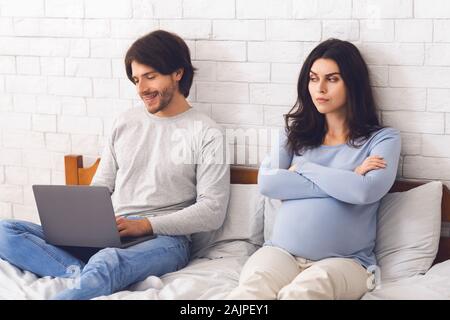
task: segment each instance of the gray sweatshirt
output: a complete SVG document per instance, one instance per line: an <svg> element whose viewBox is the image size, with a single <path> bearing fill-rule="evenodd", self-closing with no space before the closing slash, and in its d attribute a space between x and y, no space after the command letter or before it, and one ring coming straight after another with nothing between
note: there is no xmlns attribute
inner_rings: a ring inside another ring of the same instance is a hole
<svg viewBox="0 0 450 320"><path fill-rule="evenodd" d="M226 146L223 131L212 119L192 108L176 116L164 118L150 114L144 107L129 109L117 118L113 125L112 131L103 151L100 163L91 185L107 186L111 192L112 202L116 215L136 215L148 218L155 234L168 235L189 235L193 233L211 231L219 228L224 220L228 204L230 184L230 173L226 158Z"/></svg>

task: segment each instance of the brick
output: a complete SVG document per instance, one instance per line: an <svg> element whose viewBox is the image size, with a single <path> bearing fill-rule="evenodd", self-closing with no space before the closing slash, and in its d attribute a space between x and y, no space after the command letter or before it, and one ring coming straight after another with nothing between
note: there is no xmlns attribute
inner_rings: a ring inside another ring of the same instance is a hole
<svg viewBox="0 0 450 320"><path fill-rule="evenodd" d="M218 19L226 19L235 18L235 0L192 0L188 1L183 1L183 18L195 18Z"/></svg>
<svg viewBox="0 0 450 320"><path fill-rule="evenodd" d="M450 20L439 20L435 19L437 20L433 20L433 42L450 42L450 34L448 31L450 28Z"/></svg>
<svg viewBox="0 0 450 320"><path fill-rule="evenodd" d="M265 40L265 21L261 20L217 20L213 22L213 39L218 40L254 40L256 41L261 40Z"/></svg>
<svg viewBox="0 0 450 320"><path fill-rule="evenodd" d="M194 78L197 81L213 81L217 79L217 62L209 61L193 61L193 64L196 69L195 73Z"/></svg>
<svg viewBox="0 0 450 320"><path fill-rule="evenodd" d="M266 63L246 63L224 62L218 62L217 65L217 80L221 81L252 82L268 82L270 77L270 64Z"/></svg>
<svg viewBox="0 0 450 320"><path fill-rule="evenodd" d="M85 6L85 17L88 18L131 18L133 12L132 9L131 0L119 0L112 2L108 0L90 0L84 2Z"/></svg>
<svg viewBox="0 0 450 320"><path fill-rule="evenodd" d="M71 57L75 57L86 58L90 56L90 43L88 39L71 39L70 42L70 51L69 56Z"/></svg>
<svg viewBox="0 0 450 320"><path fill-rule="evenodd" d="M134 40L147 34L155 30L159 29L159 22L156 20L140 20L131 19L127 20L111 20L111 36L114 38L128 38Z"/></svg>
<svg viewBox="0 0 450 320"><path fill-rule="evenodd" d="M402 88L374 88L374 93L377 100L377 105L383 110L396 110L425 111L426 107L426 102L427 96L426 89Z"/></svg>
<svg viewBox="0 0 450 320"><path fill-rule="evenodd" d="M22 57L18 56L20 57L16 57L17 69L17 74L35 75L39 75L41 74L40 67L40 61L38 57Z"/></svg>
<svg viewBox="0 0 450 320"><path fill-rule="evenodd" d="M102 19L85 19L83 20L84 26L84 37L91 38L106 38L111 36L111 31L110 20Z"/></svg>
<svg viewBox="0 0 450 320"><path fill-rule="evenodd" d="M5 168L5 172L6 184L13 185L24 185L28 183L28 169L24 167L10 166L6 166Z"/></svg>
<svg viewBox="0 0 450 320"><path fill-rule="evenodd" d="M250 84L250 102L253 104L276 105L290 106L295 104L297 97L296 84Z"/></svg>
<svg viewBox="0 0 450 320"><path fill-rule="evenodd" d="M5 178L4 167L2 166L0 166L0 184L4 184Z"/></svg>
<svg viewBox="0 0 450 320"><path fill-rule="evenodd" d="M2 37L0 40L0 55L11 55L34 56L68 56L70 51L70 39L52 38L40 38L18 37L14 38L8 37Z"/></svg>
<svg viewBox="0 0 450 320"><path fill-rule="evenodd" d="M81 37L83 34L83 24L82 20L78 19L49 19L23 18L21 19L14 19L14 24L15 34L19 36L30 36L34 37L38 36L43 37Z"/></svg>
<svg viewBox="0 0 450 320"><path fill-rule="evenodd" d="M428 89L427 102L427 111L436 112L446 112L450 113L450 89Z"/></svg>
<svg viewBox="0 0 450 320"><path fill-rule="evenodd" d="M200 102L225 103L249 103L249 97L248 84L242 83L235 83L215 82L211 83L205 82L198 82L196 86L197 88L197 101Z"/></svg>
<svg viewBox="0 0 450 320"><path fill-rule="evenodd" d="M448 112L446 115L446 134L450 134L450 115Z"/></svg>
<svg viewBox="0 0 450 320"><path fill-rule="evenodd" d="M224 104L212 104L212 118L216 121L220 123L234 123L238 124L242 123L254 125L263 125L263 107L256 105L246 105Z"/></svg>
<svg viewBox="0 0 450 320"><path fill-rule="evenodd" d="M391 0L353 0L353 6L352 17L358 19L368 19L377 20L381 19L404 18L413 18L413 0L397 0L394 6Z"/></svg>
<svg viewBox="0 0 450 320"><path fill-rule="evenodd" d="M428 18L433 19L450 18L450 3L445 0L435 0L431 2L424 0L414 0L414 14L415 18Z"/></svg>
<svg viewBox="0 0 450 320"><path fill-rule="evenodd" d="M91 134L93 135L98 134L102 134L103 131L101 119L97 118L85 117L63 116L58 119L58 131L63 133L82 134Z"/></svg>
<svg viewBox="0 0 450 320"><path fill-rule="evenodd" d="M191 104L193 108L209 116L210 118L212 115L212 105L208 103L200 103L196 102Z"/></svg>
<svg viewBox="0 0 450 320"><path fill-rule="evenodd" d="M6 94L0 94L0 112L8 112L13 111L13 100L12 95Z"/></svg>
<svg viewBox="0 0 450 320"><path fill-rule="evenodd" d="M420 155L421 151L422 141L422 136L423 135L419 134L401 133L401 138L402 142L401 153L404 155Z"/></svg>
<svg viewBox="0 0 450 320"><path fill-rule="evenodd" d="M304 53L302 44L297 42L273 42L268 41L264 42L248 42L248 61L262 62L295 63L299 63L302 58Z"/></svg>
<svg viewBox="0 0 450 320"><path fill-rule="evenodd" d="M19 203L23 203L23 191L21 186L2 184L4 185L0 185L0 202Z"/></svg>
<svg viewBox="0 0 450 320"><path fill-rule="evenodd" d="M121 59L111 59L112 69L112 77L115 78L127 79L125 67L123 58Z"/></svg>
<svg viewBox="0 0 450 320"><path fill-rule="evenodd" d="M65 71L64 58L56 57L40 57L40 70L42 75L55 76L63 76Z"/></svg>
<svg viewBox="0 0 450 320"><path fill-rule="evenodd" d="M284 117L283 115L287 114L291 109L291 107L281 106L264 106L264 125L269 126L284 127L285 125Z"/></svg>
<svg viewBox="0 0 450 320"><path fill-rule="evenodd" d="M371 85L373 86L384 87L388 86L388 82L389 70L388 66L378 66L370 65L368 66Z"/></svg>
<svg viewBox="0 0 450 320"><path fill-rule="evenodd" d="M0 36L14 36L14 31L13 20L12 18L4 17L0 17Z"/></svg>
<svg viewBox="0 0 450 320"><path fill-rule="evenodd" d="M127 79L119 79L119 97L122 99L137 99L139 98L137 94L136 87Z"/></svg>
<svg viewBox="0 0 450 320"><path fill-rule="evenodd" d="M6 76L6 92L12 93L27 94L42 94L46 93L47 89L47 80L45 77L37 76L25 76L20 75L16 76Z"/></svg>
<svg viewBox="0 0 450 320"><path fill-rule="evenodd" d="M450 44L433 44L431 45L427 44L425 50L425 65L438 66L449 66L450 64Z"/></svg>
<svg viewBox="0 0 450 320"><path fill-rule="evenodd" d="M71 143L70 136L69 134L53 133L46 133L45 136L45 145L47 150L52 151L58 152L69 153L71 150Z"/></svg>
<svg viewBox="0 0 450 320"><path fill-rule="evenodd" d="M86 115L86 102L84 98L66 97L61 97L61 112L63 115L78 116L82 116Z"/></svg>
<svg viewBox="0 0 450 320"><path fill-rule="evenodd" d="M31 114L17 113L2 113L2 115L0 118L0 127L3 129L31 130Z"/></svg>
<svg viewBox="0 0 450 320"><path fill-rule="evenodd" d="M11 56L0 56L0 74L15 74L16 72L16 62L15 57Z"/></svg>
<svg viewBox="0 0 450 320"><path fill-rule="evenodd" d="M94 39L90 41L91 45L90 50L91 57L98 58L119 58L123 59L128 49L134 41L135 39L131 40L117 39Z"/></svg>
<svg viewBox="0 0 450 320"><path fill-rule="evenodd" d="M17 0L13 1L5 0L0 1L1 8L1 12L2 16L23 17L43 17L45 11L44 0L35 0L31 1L27 0Z"/></svg>
<svg viewBox="0 0 450 320"><path fill-rule="evenodd" d="M432 20L421 20L416 19L412 20L395 20L395 40L402 42L431 42L433 35L433 24Z"/></svg>
<svg viewBox="0 0 450 320"><path fill-rule="evenodd" d="M69 76L82 77L98 77L107 78L111 77L112 73L111 63L109 59L88 59L72 58L68 58L65 62L65 74Z"/></svg>
<svg viewBox="0 0 450 320"><path fill-rule="evenodd" d="M60 114L61 112L61 98L56 96L52 96L40 95L36 97L36 111L41 114Z"/></svg>
<svg viewBox="0 0 450 320"><path fill-rule="evenodd" d="M29 170L28 175L28 182L30 185L37 184L51 184L51 170L47 169L40 169L36 168L32 170Z"/></svg>
<svg viewBox="0 0 450 320"><path fill-rule="evenodd" d="M10 148L6 148L0 147L0 165L21 165L22 163L22 150Z"/></svg>
<svg viewBox="0 0 450 320"><path fill-rule="evenodd" d="M13 215L14 219L22 220L37 224L41 224L38 213L37 212L37 207L30 205L27 206L19 204L13 204Z"/></svg>
<svg viewBox="0 0 450 320"><path fill-rule="evenodd" d="M0 219L12 219L13 217L12 208L12 204L10 203L4 202L0 202Z"/></svg>
<svg viewBox="0 0 450 320"><path fill-rule="evenodd" d="M246 46L245 42L227 41L196 41L196 59L203 60L230 61L246 61Z"/></svg>
<svg viewBox="0 0 450 320"><path fill-rule="evenodd" d="M212 28L211 21L207 20L160 20L160 28L175 33L184 39L203 40L210 39L212 32Z"/></svg>
<svg viewBox="0 0 450 320"><path fill-rule="evenodd" d="M422 150L421 155L425 156L436 157L441 157L450 158L450 148L447 146L450 146L450 135L437 135L423 134L422 137Z"/></svg>
<svg viewBox="0 0 450 320"><path fill-rule="evenodd" d="M394 32L394 21L390 20L380 20L375 23L370 20L360 20L360 37L362 41L369 42L393 42L395 37Z"/></svg>
<svg viewBox="0 0 450 320"><path fill-rule="evenodd" d="M321 23L323 24L322 38L323 40L331 38L337 38L343 40L350 41L354 41L359 40L360 36L360 31L359 22L356 20L345 21L339 20L325 20Z"/></svg>
<svg viewBox="0 0 450 320"><path fill-rule="evenodd" d="M271 83L284 83L297 84L301 68L301 64L288 64L272 63L271 76Z"/></svg>
<svg viewBox="0 0 450 320"><path fill-rule="evenodd" d="M119 81L116 79L93 79L94 97L101 98L118 98L119 96Z"/></svg>
<svg viewBox="0 0 450 320"><path fill-rule="evenodd" d="M442 158L438 158L415 156L406 156L404 160L404 165L403 174L405 178L425 179L442 180L450 180L450 159Z"/></svg>
<svg viewBox="0 0 450 320"><path fill-rule="evenodd" d="M91 117L105 117L105 115L112 117L116 117L127 110L132 108L132 104L130 100L108 99L101 99L95 98L97 99L87 99L87 115Z"/></svg>
<svg viewBox="0 0 450 320"><path fill-rule="evenodd" d="M396 87L424 88L428 87L435 88L449 88L450 78L450 67L429 67L411 66L407 67L397 66L390 66L389 75L389 82L391 86Z"/></svg>
<svg viewBox="0 0 450 320"><path fill-rule="evenodd" d="M319 1L313 0L292 0L293 10L293 17L297 19L317 19L318 17L321 19L350 19L352 12L352 0L323 0Z"/></svg>
<svg viewBox="0 0 450 320"><path fill-rule="evenodd" d="M99 148L98 143L98 136L96 135L78 134L72 134L71 137L71 150L72 154L93 155L97 154Z"/></svg>
<svg viewBox="0 0 450 320"><path fill-rule="evenodd" d="M92 96L92 86L90 78L78 78L48 77L48 91L50 94L66 96L75 96L88 97Z"/></svg>
<svg viewBox="0 0 450 320"><path fill-rule="evenodd" d="M76 18L84 18L84 2L77 0L45 0L45 15L48 17Z"/></svg>
<svg viewBox="0 0 450 320"><path fill-rule="evenodd" d="M52 178L52 184L65 184L65 178L64 171L52 171L52 175L51 180Z"/></svg>
<svg viewBox="0 0 450 320"><path fill-rule="evenodd" d="M22 94L24 95L15 94L13 97L14 111L18 113L35 113L37 109L36 101L36 97L34 95L30 95Z"/></svg>
<svg viewBox="0 0 450 320"><path fill-rule="evenodd" d="M158 19L163 18L174 19L182 17L182 0L161 1L159 0L133 0L133 16L136 18L156 18Z"/></svg>
<svg viewBox="0 0 450 320"><path fill-rule="evenodd" d="M57 128L56 127L56 115L47 115L33 114L32 119L32 128L34 131L49 132L56 132Z"/></svg>
<svg viewBox="0 0 450 320"><path fill-rule="evenodd" d="M43 133L27 131L19 130L10 130L4 133L4 141L3 146L9 148L32 149L41 149L45 148L44 136Z"/></svg>
<svg viewBox="0 0 450 320"><path fill-rule="evenodd" d="M438 113L417 112L413 112L399 111L393 112L385 111L382 116L384 124L398 129L404 132L419 133L442 134L444 133L445 123L444 114Z"/></svg>
<svg viewBox="0 0 450 320"><path fill-rule="evenodd" d="M292 18L292 1L290 0L281 1L277 0L236 0L236 7L237 19L287 19Z"/></svg>
<svg viewBox="0 0 450 320"><path fill-rule="evenodd" d="M319 41L321 38L321 24L319 21L311 20L307 21L297 20L268 20L266 23L266 34L267 40L297 41ZM286 32L287 29L290 32Z"/></svg>

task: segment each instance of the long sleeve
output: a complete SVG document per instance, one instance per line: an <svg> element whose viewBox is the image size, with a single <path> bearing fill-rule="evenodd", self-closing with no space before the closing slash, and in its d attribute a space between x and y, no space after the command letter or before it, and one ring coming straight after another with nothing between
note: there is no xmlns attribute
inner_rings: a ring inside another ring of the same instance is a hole
<svg viewBox="0 0 450 320"><path fill-rule="evenodd" d="M296 171L300 174L318 185L321 189L332 197L341 201L353 204L368 204L373 203L379 200L389 191L395 180L397 172L401 146L401 140L398 133L394 134L391 133L383 137L376 142L370 152L370 155L378 155L383 157L387 164L387 167L383 169L373 170L362 176L352 171L322 166L309 161L302 157L298 159Z"/></svg>
<svg viewBox="0 0 450 320"><path fill-rule="evenodd" d="M95 174L91 182L90 186L105 186L109 188L110 193L113 193L115 188L115 183L118 167L115 153L113 144L113 140L114 130L113 133L109 138L104 148L102 153L100 162Z"/></svg>
<svg viewBox="0 0 450 320"><path fill-rule="evenodd" d="M309 198L318 198L329 197L329 195L322 191L316 184L299 174L295 172L287 170L291 166L292 155L288 150L286 144L287 141L285 133L280 132L280 138L277 145L273 146L271 155L266 157L262 162L258 174L258 183L260 192L267 197L282 200L287 200Z"/></svg>
<svg viewBox="0 0 450 320"><path fill-rule="evenodd" d="M210 231L218 229L223 223L227 211L230 189L230 173L229 166L224 159L223 155L226 147L224 140L221 134L214 134L206 139L206 143L202 146L196 172L196 185L197 195L195 203L181 210L162 216L149 217L154 233L158 234L177 235L186 235L194 233Z"/></svg>

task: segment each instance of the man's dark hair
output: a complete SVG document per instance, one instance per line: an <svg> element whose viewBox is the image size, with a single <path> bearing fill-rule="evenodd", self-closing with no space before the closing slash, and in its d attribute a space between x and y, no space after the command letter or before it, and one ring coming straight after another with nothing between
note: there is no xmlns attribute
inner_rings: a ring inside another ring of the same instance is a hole
<svg viewBox="0 0 450 320"><path fill-rule="evenodd" d="M288 149L298 155L302 150L316 147L322 144L326 133L326 125L325 116L318 111L313 102L308 88L311 68L314 62L320 58L334 60L338 66L347 90L347 124L349 128L349 145L356 147L366 139L374 132L382 128L377 117L377 110L370 85L369 74L367 66L357 47L349 42L336 39L329 39L319 44L309 55L302 66L297 85L297 102L285 117Z"/></svg>
<svg viewBox="0 0 450 320"><path fill-rule="evenodd" d="M125 57L125 66L128 79L134 83L131 65L132 61L152 67L156 71L164 75L168 75L182 68L184 72L179 84L179 91L187 98L192 84L195 67L192 66L189 48L183 40L178 35L162 30L156 30L136 40L128 50Z"/></svg>

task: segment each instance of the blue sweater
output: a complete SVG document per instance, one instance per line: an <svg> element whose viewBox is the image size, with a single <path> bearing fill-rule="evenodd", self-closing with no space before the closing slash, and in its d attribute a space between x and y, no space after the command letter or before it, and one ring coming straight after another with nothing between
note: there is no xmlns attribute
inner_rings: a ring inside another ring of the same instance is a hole
<svg viewBox="0 0 450 320"><path fill-rule="evenodd" d="M268 197L282 200L282 205L276 217L271 238L266 244L283 248L293 255L312 260L318 260L331 257L355 258L365 267L376 264L374 252L376 233L377 212L380 200L390 189L396 178L401 146L399 131L391 128L383 128L371 135L360 148L355 148L345 144L330 146L323 145L306 151L300 156L294 156L286 150L286 135L281 135L278 154L274 152L262 162L258 177L260 192ZM365 176L355 173L354 169L361 164L369 155L378 155L383 157L387 164L387 168L369 171ZM297 164L296 172L286 170L293 164Z"/></svg>

